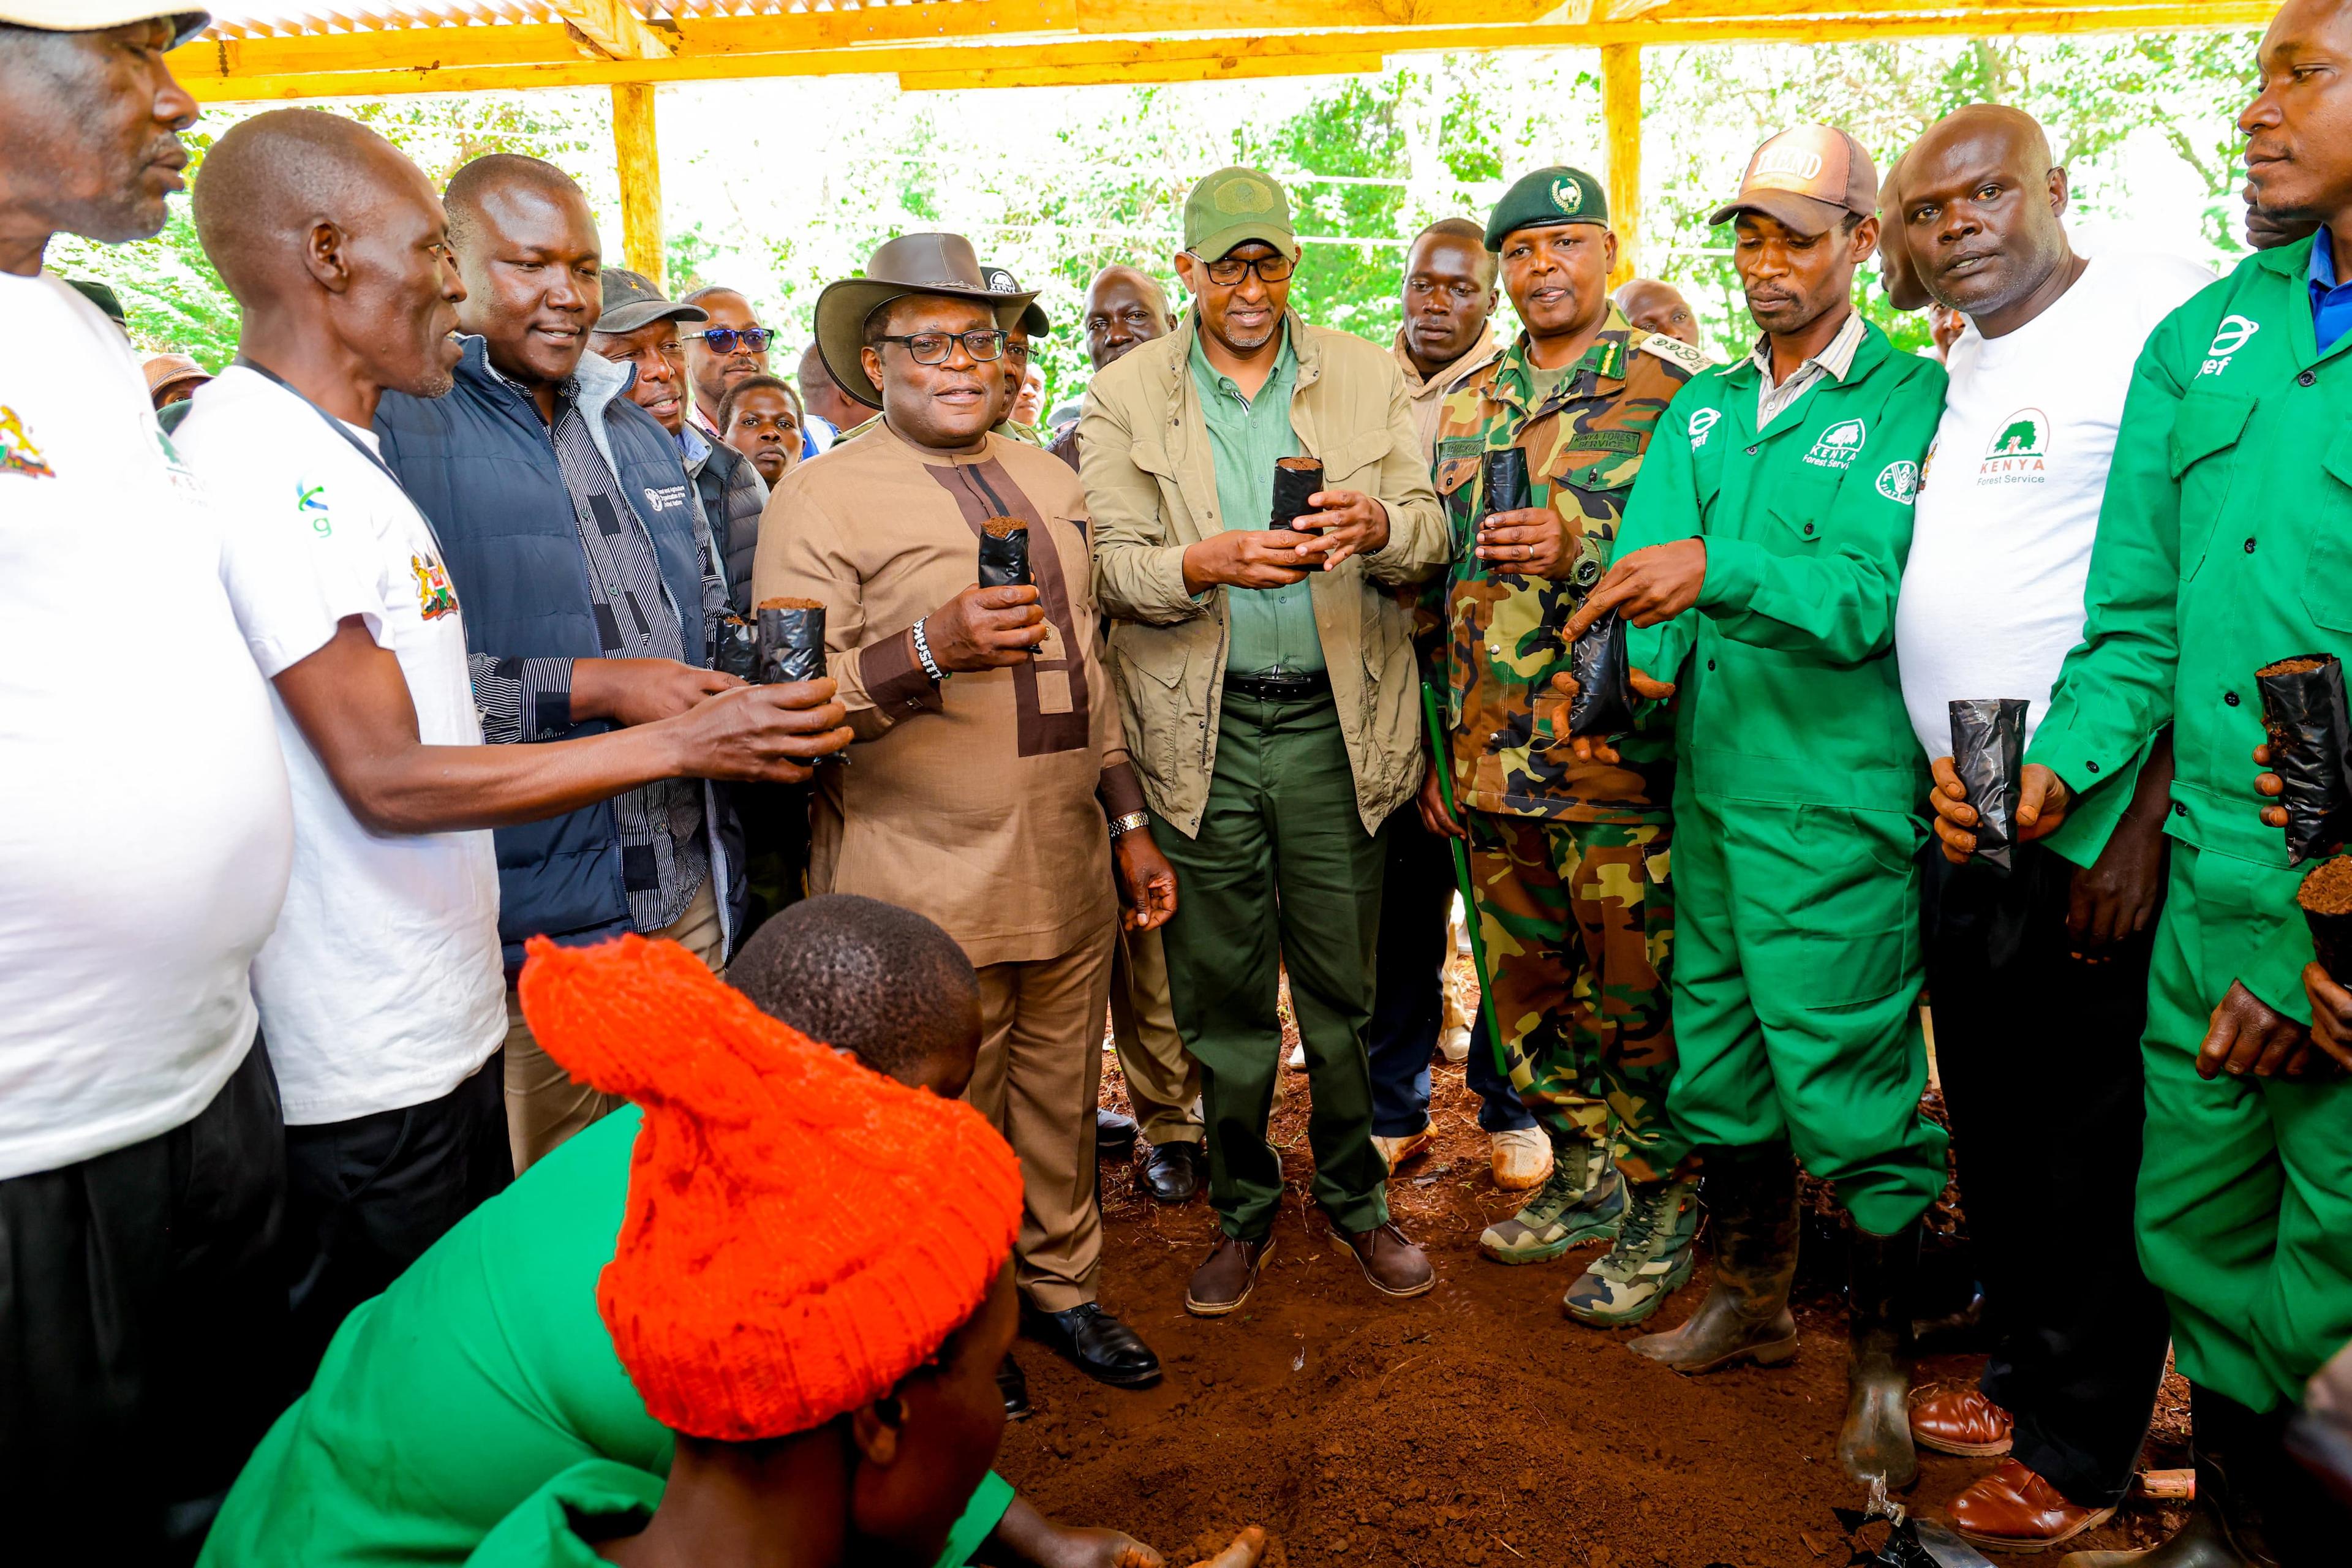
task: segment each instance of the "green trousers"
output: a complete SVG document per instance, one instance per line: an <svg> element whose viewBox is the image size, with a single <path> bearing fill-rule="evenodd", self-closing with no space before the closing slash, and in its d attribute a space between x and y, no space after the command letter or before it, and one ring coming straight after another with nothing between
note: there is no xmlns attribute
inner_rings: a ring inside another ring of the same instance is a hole
<svg viewBox="0 0 2352 1568"><path fill-rule="evenodd" d="M1270 1231L1282 1200L1281 1160L1265 1134L1283 1049L1277 1003L1278 971L1286 967L1310 1076L1314 1196L1338 1226L1357 1232L1386 1220L1386 1166L1371 1142L1371 1099L1366 1036L1371 1006L1385 846L1361 826L1349 761L1331 700L1263 702L1225 692L1211 788L1196 837L1155 818L1154 837L1179 874L1179 910L1162 931L1174 1016L1185 1045L1201 1067L1212 1202L1228 1236L1255 1240Z"/></svg>
<svg viewBox="0 0 2352 1568"><path fill-rule="evenodd" d="M1685 787L1676 795L1673 868L1678 916L1673 974L1674 1023L1679 1067L1669 1091L1669 1109L1686 1137L1698 1146L1789 1143L1810 1173L1828 1182L1864 1231L1891 1236L1919 1217L1944 1188L1947 1133L1918 1110L1927 1066L1916 1014L1922 973L1917 854L1923 827L1906 814L1704 798Z"/></svg>
<svg viewBox="0 0 2352 1568"><path fill-rule="evenodd" d="M1465 812L1474 901L1487 963L1494 1016L1522 1094L1558 1150L1578 1143L1605 1147L1627 1178L1643 1183L1670 1176L1690 1150L1667 1111L1667 1092L1675 1070L1675 1034L1666 980L1676 922L1666 823L1624 825L1558 821L1472 810Z"/></svg>
<svg viewBox="0 0 2352 1568"><path fill-rule="evenodd" d="M2144 1052L2147 1116L2136 1205L2139 1248L2147 1277L2165 1292L2171 1310L2176 1363L2188 1379L2260 1412L2299 1398L2308 1376L2352 1336L2352 1085L2336 1077L2310 1081L2198 1076L2194 1064L2210 1016L2253 949L2285 919L2301 919L2293 900L2302 871L2256 864L2174 843L2168 895L2156 941Z"/></svg>

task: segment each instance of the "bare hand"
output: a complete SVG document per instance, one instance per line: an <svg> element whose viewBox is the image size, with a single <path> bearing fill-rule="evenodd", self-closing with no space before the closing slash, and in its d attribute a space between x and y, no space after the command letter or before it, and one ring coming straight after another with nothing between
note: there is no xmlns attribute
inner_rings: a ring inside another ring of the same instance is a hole
<svg viewBox="0 0 2352 1568"><path fill-rule="evenodd" d="M1042 1568L1165 1568L1165 1558L1155 1549L1117 1530L1100 1528L1055 1527L1050 1552L1033 1559Z"/></svg>
<svg viewBox="0 0 2352 1568"><path fill-rule="evenodd" d="M2275 773L2269 770L2273 760L2269 746L2265 743L2253 749L2252 759L2263 771L2257 773L2254 790L2263 796L2275 800L2283 795L2284 787L2283 779ZM2289 824L2289 815L2284 806L2263 806L2259 813L2261 820L2268 826L2284 830Z"/></svg>
<svg viewBox="0 0 2352 1568"><path fill-rule="evenodd" d="M1937 757L1930 765L1935 781L1928 801L1936 815L1934 828L1948 861L1956 865L1965 864L1977 847L1978 812L1966 800L1966 787L1958 777L1952 757ZM2028 763L2021 774L2018 801L2012 818L2016 840L2023 844L2047 837L2063 824L2072 800L2064 783L2047 766Z"/></svg>
<svg viewBox="0 0 2352 1568"><path fill-rule="evenodd" d="M1196 595L1215 584L1254 589L1283 587L1304 580L1307 572L1319 563L1321 556L1307 554L1308 548L1323 542L1292 530L1269 531L1226 531L1187 546L1182 556L1186 591Z"/></svg>
<svg viewBox="0 0 2352 1568"><path fill-rule="evenodd" d="M2153 918L2163 885L2163 837L2161 816L2146 821L2126 813L2092 867L2075 868L2071 876L2067 928L2076 948L2072 956L2094 963L2105 962L2102 950L2116 947L2146 930Z"/></svg>
<svg viewBox="0 0 2352 1568"><path fill-rule="evenodd" d="M2313 1012L2312 1039L2317 1047L2342 1067L2352 1070L2352 992L2338 984L2316 961L2306 964L2301 975Z"/></svg>
<svg viewBox="0 0 2352 1568"><path fill-rule="evenodd" d="M1129 830L1112 840L1114 868L1122 900L1121 921L1126 930L1139 931L1155 930L1165 924L1177 909L1178 885L1175 869L1158 848L1148 826Z"/></svg>
<svg viewBox="0 0 2352 1568"><path fill-rule="evenodd" d="M2224 1074L2264 1078L2302 1076L2309 1064L2310 1035L2301 1024L2273 1010L2254 996L2240 983L2234 982L2212 1014L2207 1035L2200 1048L2197 1069L2201 1078L2211 1079Z"/></svg>
<svg viewBox="0 0 2352 1568"><path fill-rule="evenodd" d="M1423 828L1433 836L1451 838L1466 838L1466 828L1446 806L1444 786L1438 769L1445 763L1425 754L1424 774L1417 796L1417 805Z"/></svg>
<svg viewBox="0 0 2352 1568"><path fill-rule="evenodd" d="M1558 739L1553 746L1567 745L1579 763L1615 765L1622 760L1620 752L1609 742L1609 737L1597 735ZM1628 682L1638 700L1656 701L1670 700L1676 689L1675 683L1657 681L1637 668L1628 668ZM1571 711L1581 685L1565 669L1551 677L1551 685Z"/></svg>
<svg viewBox="0 0 2352 1568"><path fill-rule="evenodd" d="M571 708L574 721L602 719L625 727L653 722L685 713L711 695L746 686L741 679L718 671L662 658L597 658L573 660Z"/></svg>
<svg viewBox="0 0 2352 1568"><path fill-rule="evenodd" d="M1353 553L1374 553L1386 545L1391 533L1387 509L1376 499L1350 490L1318 491L1307 500L1318 510L1297 518L1292 527L1315 535L1297 548L1302 556L1320 559L1324 570L1330 571Z"/></svg>
<svg viewBox="0 0 2352 1568"><path fill-rule="evenodd" d="M984 587L974 586L961 592L925 619L925 637L935 663L944 671L972 671L1013 667L1028 661L1032 650L1046 640L1048 630L1034 585Z"/></svg>
<svg viewBox="0 0 2352 1568"><path fill-rule="evenodd" d="M1607 609L1617 607L1630 626L1644 627L1673 618L1696 605L1706 572L1705 541L1693 538L1637 549L1615 563L1588 596L1562 633L1571 642Z"/></svg>
<svg viewBox="0 0 2352 1568"><path fill-rule="evenodd" d="M1479 522L1475 554L1497 573L1549 578L1559 577L1574 558L1568 547L1566 531L1558 514L1549 508L1526 508L1487 514Z"/></svg>
<svg viewBox="0 0 2352 1568"><path fill-rule="evenodd" d="M853 738L843 704L835 699L835 683L829 679L791 684L741 687L710 697L685 714L664 721L680 750L679 776L792 784L808 781L815 761L845 749Z"/></svg>
<svg viewBox="0 0 2352 1568"><path fill-rule="evenodd" d="M1239 1532L1230 1545L1211 1558L1193 1564L1192 1568L1254 1568L1261 1561L1266 1547L1265 1532L1261 1527L1250 1526ZM1139 1547L1136 1552L1150 1555L1121 1556L1113 1568L1160 1568L1160 1558L1149 1548Z"/></svg>

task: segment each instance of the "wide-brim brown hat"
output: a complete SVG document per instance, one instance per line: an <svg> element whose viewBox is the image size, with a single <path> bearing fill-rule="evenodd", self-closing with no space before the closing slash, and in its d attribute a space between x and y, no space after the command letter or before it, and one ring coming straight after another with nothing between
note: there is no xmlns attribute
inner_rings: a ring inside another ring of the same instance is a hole
<svg viewBox="0 0 2352 1568"><path fill-rule="evenodd" d="M184 45L209 25L209 14L200 8L154 0L0 0L0 22L47 31L96 31L155 18L168 18L173 28L173 47Z"/></svg>
<svg viewBox="0 0 2352 1568"><path fill-rule="evenodd" d="M1000 330L1016 330L1036 293L992 288L968 239L955 234L924 233L899 237L883 245L870 258L864 275L830 283L819 296L814 317L816 347L829 374L848 395L874 409L882 407L881 392L865 374L861 357L865 322L880 307L909 295L933 295L992 305ZM1009 282L1011 276L1000 272L1000 280Z"/></svg>

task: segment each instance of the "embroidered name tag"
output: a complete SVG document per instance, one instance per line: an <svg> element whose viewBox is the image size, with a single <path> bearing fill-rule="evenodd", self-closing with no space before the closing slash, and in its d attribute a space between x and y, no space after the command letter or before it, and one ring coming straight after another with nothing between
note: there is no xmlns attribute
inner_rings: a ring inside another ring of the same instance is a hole
<svg viewBox="0 0 2352 1568"><path fill-rule="evenodd" d="M1595 450L1613 452L1635 452L1642 448L1642 433L1628 429L1599 429L1579 431L1570 436L1565 448L1570 451Z"/></svg>

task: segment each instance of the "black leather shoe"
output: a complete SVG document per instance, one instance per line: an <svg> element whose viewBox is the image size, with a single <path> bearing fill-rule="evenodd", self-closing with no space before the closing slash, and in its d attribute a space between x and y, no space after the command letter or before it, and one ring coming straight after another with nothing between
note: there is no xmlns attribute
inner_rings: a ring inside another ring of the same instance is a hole
<svg viewBox="0 0 2352 1568"><path fill-rule="evenodd" d="M1137 1166L1137 1184L1147 1195L1162 1204L1181 1204L1197 1194L1206 1181L1206 1161L1204 1144L1195 1142L1172 1142L1151 1145L1145 1158Z"/></svg>
<svg viewBox="0 0 2352 1568"><path fill-rule="evenodd" d="M1162 1374L1159 1358L1133 1330L1090 1301L1053 1314L1024 1306L1025 1329L1029 1335L1054 1349L1092 1378L1115 1387L1139 1388L1156 1384Z"/></svg>
<svg viewBox="0 0 2352 1568"><path fill-rule="evenodd" d="M1138 1136L1138 1123L1134 1119L1107 1108L1097 1108L1096 1114L1096 1142L1098 1159L1116 1162L1132 1158Z"/></svg>
<svg viewBox="0 0 2352 1568"><path fill-rule="evenodd" d="M1007 1354L1001 1363L995 1375L1004 1405L1007 1420L1012 1421L1024 1420L1032 1414L1024 1374L1011 1355Z"/></svg>

